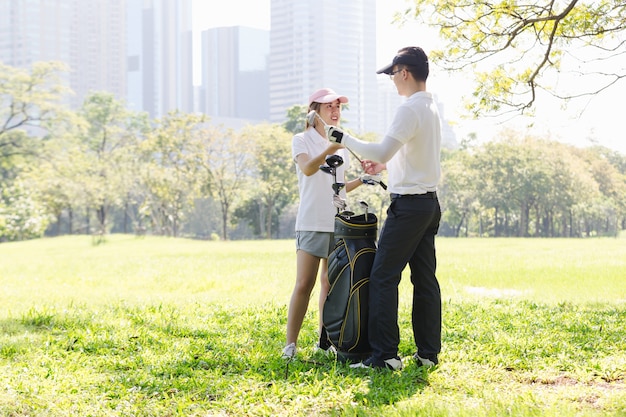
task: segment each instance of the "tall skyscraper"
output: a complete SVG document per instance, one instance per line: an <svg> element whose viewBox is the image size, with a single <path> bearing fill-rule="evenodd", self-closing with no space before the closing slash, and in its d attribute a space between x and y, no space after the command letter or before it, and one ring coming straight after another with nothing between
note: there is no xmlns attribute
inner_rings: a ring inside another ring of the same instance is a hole
<svg viewBox="0 0 626 417"><path fill-rule="evenodd" d="M70 104L74 107L80 106L86 95L92 91L109 91L122 100L125 96L126 85L125 81L124 0L99 1L89 0L52 0L48 1L0 1L0 61L10 66L26 68L39 61L60 61L67 64L71 71L67 76L69 86L76 94L70 98Z"/></svg>
<svg viewBox="0 0 626 417"><path fill-rule="evenodd" d="M173 110L184 112L193 112L193 101L192 17L191 0L127 0L127 25L126 29L128 49L127 59L128 71L128 104L132 109L145 111L154 117L160 117Z"/></svg>
<svg viewBox="0 0 626 417"><path fill-rule="evenodd" d="M269 121L269 77L268 70L269 48L269 31L238 26L214 28L202 32L201 44L202 58L202 83L200 91L200 110L209 116Z"/></svg>
<svg viewBox="0 0 626 417"><path fill-rule="evenodd" d="M341 114L345 122L343 126L361 134L378 130L377 121L376 39L376 0L353 0L347 1L325 0L271 0L270 66L270 121L280 123L285 120L287 109L295 105L307 105L309 95L317 89L324 87L332 88L350 99L348 109Z"/></svg>
<svg viewBox="0 0 626 417"><path fill-rule="evenodd" d="M55 60L70 63L71 57L71 29L73 20L72 1L64 0L56 0L43 3L39 2L35 5L27 2L5 1L0 1L0 59L3 63L14 67L25 68L38 61L50 61Z"/></svg>
<svg viewBox="0 0 626 417"><path fill-rule="evenodd" d="M72 4L73 20L71 28L71 42L73 46L71 58L72 69L71 84L78 97L83 97L93 91L107 91L113 93L118 99L124 99L126 90L126 45L124 0L94 1L74 0ZM82 104L77 101L76 105Z"/></svg>
<svg viewBox="0 0 626 417"><path fill-rule="evenodd" d="M96 91L106 91L114 94L118 99L127 101L131 109L145 111L154 117L161 116L172 110L193 112L193 89L191 0L76 0L8 1L0 1L0 61L11 66L27 68L37 61L60 61L69 65L68 84L76 94L69 99L73 108L79 107L88 93Z"/></svg>

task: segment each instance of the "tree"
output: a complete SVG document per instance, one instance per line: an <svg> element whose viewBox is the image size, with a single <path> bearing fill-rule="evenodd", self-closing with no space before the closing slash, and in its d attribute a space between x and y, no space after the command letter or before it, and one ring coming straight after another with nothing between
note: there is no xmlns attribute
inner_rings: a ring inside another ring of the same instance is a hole
<svg viewBox="0 0 626 417"><path fill-rule="evenodd" d="M135 159L137 142L145 132L147 122L144 115L140 115L126 109L123 103L115 99L111 93L98 92L90 94L85 100L82 107L77 113L85 120L85 128L80 135L80 148L83 156L79 159L84 169L82 179L88 207L96 211L98 223L98 234L102 235L108 232L108 218L109 210L113 207L122 207L127 194L126 174L130 165Z"/></svg>
<svg viewBox="0 0 626 417"><path fill-rule="evenodd" d="M50 140L45 143L37 163L28 165L20 176L30 183L32 187L38 190L38 195L50 216L56 219L56 226L55 235L61 235L62 214L67 213L69 218L67 233L72 234L74 230L73 226L74 210L87 207L83 175L85 170L83 162L85 156L81 148L78 131L82 128L78 122L65 132L57 131Z"/></svg>
<svg viewBox="0 0 626 417"><path fill-rule="evenodd" d="M232 214L237 203L246 198L248 190L257 186L249 181L252 177L253 168L253 144L248 143L240 134L230 129L225 129L221 126L204 126L202 132L203 149L195 155L202 172L200 188L202 192L215 199L219 204L221 212L221 239L229 240L229 228Z"/></svg>
<svg viewBox="0 0 626 417"><path fill-rule="evenodd" d="M252 191L252 197L256 202L252 206L258 209L258 218L259 234L271 240L274 222L280 215L283 208L295 200L297 196L297 180L293 160L291 156L291 135L278 125L262 125L245 129L242 133L242 139L252 151L252 156L254 169L251 180L254 184Z"/></svg>
<svg viewBox="0 0 626 417"><path fill-rule="evenodd" d="M519 171L524 168L521 164L519 146L514 144L502 141L486 143L478 149L471 160L471 170L479 173L477 177L476 188L481 207L494 210L494 233L497 238L502 233L508 235L510 225L517 207L521 207L522 202L513 200L521 198L518 191L521 187L520 180L524 175Z"/></svg>
<svg viewBox="0 0 626 417"><path fill-rule="evenodd" d="M0 242L5 241L15 241L42 237L50 220L45 209L39 202L35 192L20 181L16 181L13 185L5 188L0 188Z"/></svg>
<svg viewBox="0 0 626 417"><path fill-rule="evenodd" d="M417 19L439 29L439 33L445 44L442 49L430 52L431 60L451 71L470 70L474 73L475 87L473 98L468 107L475 116L485 112L527 111L531 109L541 90L563 100L595 94L614 85L626 76L626 67L622 64L626 49L622 34L626 28L626 2L611 0L538 0L499 1L413 0L413 6L397 17L401 20ZM570 76L575 77L578 90L568 91L555 81ZM622 59L619 66L616 59Z"/></svg>
<svg viewBox="0 0 626 417"><path fill-rule="evenodd" d="M614 235L622 227L626 213L626 175L620 172L618 166L608 158L606 153L600 148L592 148L587 150L583 150L579 152L585 162L586 173L591 176L598 189L599 194L593 203L600 207L595 210L597 219L597 223L601 228L600 232L604 234Z"/></svg>
<svg viewBox="0 0 626 417"><path fill-rule="evenodd" d="M476 185L479 177L479 173L471 169L471 158L470 154L461 150L453 152L448 156L442 160L442 179L438 194L442 201L446 201L442 216L445 224L449 224L453 231L454 237L459 237L462 226L465 222L466 228L466 235L469 228L469 220L477 204L477 200ZM444 155L448 154L444 151Z"/></svg>
<svg viewBox="0 0 626 417"><path fill-rule="evenodd" d="M40 62L34 64L30 72L26 70L12 67L0 63L0 167L3 171L1 177L6 178L8 172L14 164L15 159L36 155L39 150L39 138L46 135L48 127L64 115L64 109L61 104L64 94L68 92L60 80L60 73L67 72L67 68L64 64L51 62L47 63Z"/></svg>
<svg viewBox="0 0 626 417"><path fill-rule="evenodd" d="M158 121L154 130L147 135L147 140L141 144L145 162L143 176L143 180L148 192L148 196L141 209L152 219L159 233L174 236L178 235L186 215L192 208L205 174L198 156L203 152L204 136L202 125L205 120L204 115L184 114L177 112L171 112Z"/></svg>
<svg viewBox="0 0 626 417"><path fill-rule="evenodd" d="M294 105L287 110L286 119L283 125L284 129L288 132L295 134L304 131L307 113L307 106L301 105Z"/></svg>

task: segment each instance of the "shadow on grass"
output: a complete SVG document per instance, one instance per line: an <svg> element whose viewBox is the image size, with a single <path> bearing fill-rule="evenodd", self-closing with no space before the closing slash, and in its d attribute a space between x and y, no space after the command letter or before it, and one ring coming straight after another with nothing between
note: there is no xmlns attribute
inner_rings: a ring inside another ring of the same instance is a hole
<svg viewBox="0 0 626 417"><path fill-rule="evenodd" d="M388 415L389 406L420 396L431 383L437 387L436 376L409 359L402 371L351 369L348 365L310 352L316 338L316 322L311 319L306 321L301 337L299 359L288 364L280 358L287 313L285 307L271 305L242 308L224 307L206 304L129 306L120 303L97 309L74 305L64 308L32 308L20 316L0 319L0 364L6 372L0 379L7 386L22 377L23 369L32 369L24 386L52 388L37 393L52 398L59 393L48 382L50 372L60 375L73 375L81 389L66 396L75 403L89 408L88 396L103 396L108 410L122 404L136 404L136 415L160 415L153 409L168 410L172 416L184 404L233 415L323 415ZM528 383L551 387L569 384L580 390L591 380L602 381L603 392L619 392L599 398L618 398L624 379L624 340L623 325L626 314L623 306L582 306L566 304L549 306L525 302L494 301L482 303L449 304L444 313L446 362L456 369L467 361L477 369L506 369ZM461 383L468 378L490 381L491 375L460 373ZM410 341L409 316L405 314L403 340ZM468 360L468 350L483 353ZM401 352L411 352L410 342L406 342Z"/></svg>
<svg viewBox="0 0 626 417"><path fill-rule="evenodd" d="M401 371L379 370L364 370L348 369L346 372L358 373L369 379L368 385L369 389L364 395L358 395L355 399L360 403L375 407L385 405L390 405L409 398L420 392L429 385L428 380L429 370L423 367L418 367L415 363L411 361Z"/></svg>
<svg viewBox="0 0 626 417"><path fill-rule="evenodd" d="M413 360L409 360L401 371L392 371L384 369L354 369L349 367L349 363L338 362L330 358L320 358L314 356L308 359L304 358L285 363L283 376L287 381L295 382L314 379L341 386L343 381L349 384L354 384L353 399L359 406L376 407L394 404L412 397L420 392L429 385L428 376L431 370L417 365ZM360 384L363 388L357 388Z"/></svg>

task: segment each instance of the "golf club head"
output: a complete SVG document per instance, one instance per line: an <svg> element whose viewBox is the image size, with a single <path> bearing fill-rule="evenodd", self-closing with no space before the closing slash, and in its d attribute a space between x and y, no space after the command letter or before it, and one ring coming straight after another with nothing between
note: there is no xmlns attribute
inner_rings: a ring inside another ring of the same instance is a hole
<svg viewBox="0 0 626 417"><path fill-rule="evenodd" d="M335 175L336 171L335 168L328 165L320 165L319 168L322 171L329 174L334 175Z"/></svg>
<svg viewBox="0 0 626 417"><path fill-rule="evenodd" d="M322 119L320 115L314 110L311 110L306 116L308 124L312 126L314 125L315 118L317 118L321 121L324 126L327 126L326 122Z"/></svg>
<svg viewBox="0 0 626 417"><path fill-rule="evenodd" d="M368 215L369 207L368 203L363 200L360 200L359 203L361 208L364 209L365 213L365 220L368 221L369 219Z"/></svg>
<svg viewBox="0 0 626 417"><path fill-rule="evenodd" d="M327 165L328 165L335 168L341 166L344 162L342 157L339 155L334 154L332 155L328 155L325 160Z"/></svg>
<svg viewBox="0 0 626 417"><path fill-rule="evenodd" d="M315 110L311 110L308 114L307 113L306 120L309 126L314 126L315 118L317 114Z"/></svg>
<svg viewBox="0 0 626 417"><path fill-rule="evenodd" d="M337 182L332 184L333 192L334 190L335 194L339 194L340 191L345 187L345 183L337 183Z"/></svg>

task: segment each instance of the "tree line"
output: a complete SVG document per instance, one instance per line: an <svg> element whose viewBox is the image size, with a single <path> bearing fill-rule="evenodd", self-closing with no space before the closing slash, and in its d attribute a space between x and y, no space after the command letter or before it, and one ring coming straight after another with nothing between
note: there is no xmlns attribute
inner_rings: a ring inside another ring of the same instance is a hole
<svg viewBox="0 0 626 417"><path fill-rule="evenodd" d="M304 128L306 107L294 106L287 112L285 124L249 125L237 131L216 125L204 115L174 112L152 120L144 113L131 111L109 93L95 92L87 97L80 108L72 111L65 106L69 92L63 88L62 75L67 69L56 63L37 63L30 71L0 65L0 242L70 234L89 234L99 239L112 232L215 239L263 239L292 238L298 199L297 181L291 151L291 136ZM443 150L443 177L439 193L443 214L440 234L447 236L533 236L538 237L615 235L626 226L626 157L602 147L581 149L546 139L526 137L521 132L506 132L499 141L475 145L466 140L460 148ZM383 190L364 186L349 195L348 203L364 199L382 221L389 198ZM356 160L348 172L349 178L361 174Z"/></svg>
<svg viewBox="0 0 626 417"><path fill-rule="evenodd" d="M443 233L455 236L467 236L568 237L615 236L626 227L626 157L618 152L599 146L580 148L544 138L538 138L511 131L502 133L501 139L473 147L463 147L456 151L446 153L443 164L444 178L441 195L445 209Z"/></svg>

